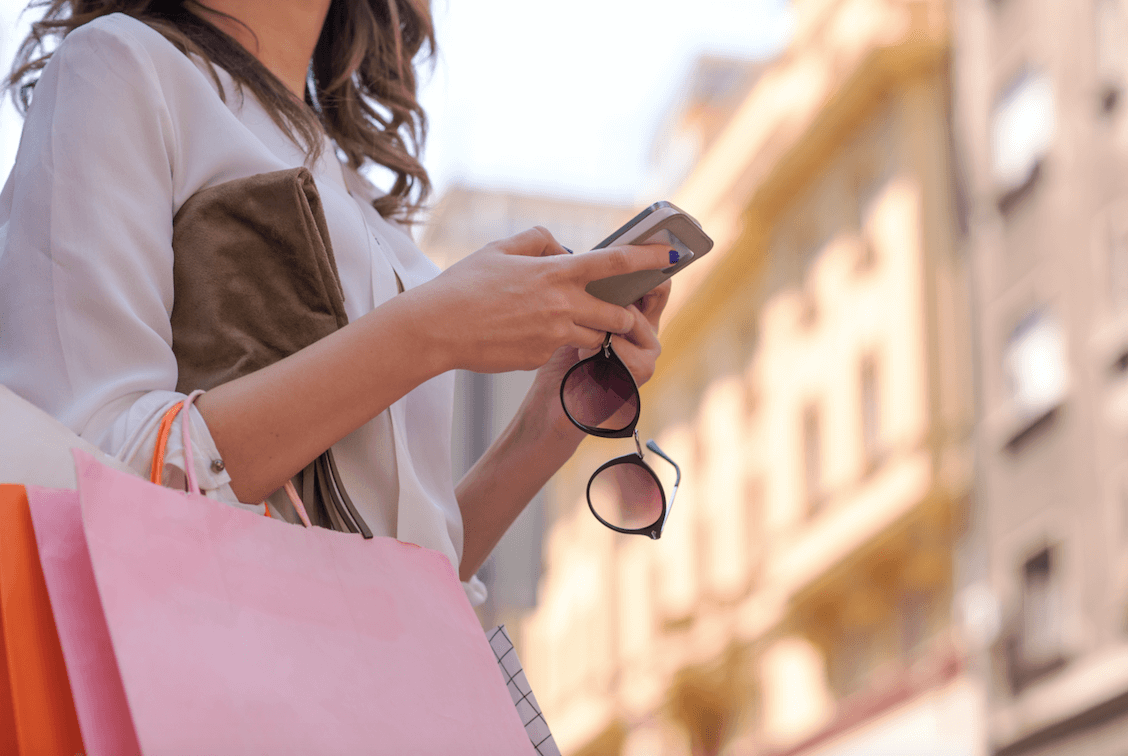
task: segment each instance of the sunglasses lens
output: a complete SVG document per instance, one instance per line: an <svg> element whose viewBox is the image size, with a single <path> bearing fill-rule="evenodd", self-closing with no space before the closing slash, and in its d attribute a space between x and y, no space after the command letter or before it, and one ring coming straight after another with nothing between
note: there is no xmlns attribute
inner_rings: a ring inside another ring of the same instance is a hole
<svg viewBox="0 0 1128 756"><path fill-rule="evenodd" d="M622 463L606 468L595 477L589 489L589 500L594 511L607 523L626 530L635 530L652 526L663 514L663 494L658 482L648 469L637 464Z"/></svg>
<svg viewBox="0 0 1128 756"><path fill-rule="evenodd" d="M629 372L618 359L596 358L581 363L572 370L565 380L563 391L564 404L571 417L583 426L609 431L618 431L629 427L638 417L640 404L637 388Z"/></svg>

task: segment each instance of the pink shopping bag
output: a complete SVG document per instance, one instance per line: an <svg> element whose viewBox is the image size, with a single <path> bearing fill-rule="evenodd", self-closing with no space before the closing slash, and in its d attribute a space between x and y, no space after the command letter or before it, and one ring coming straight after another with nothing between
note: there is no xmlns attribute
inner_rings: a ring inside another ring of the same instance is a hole
<svg viewBox="0 0 1128 756"><path fill-rule="evenodd" d="M84 756L141 756L117 666L94 577L83 529L77 491L27 486L27 494L38 550L84 746Z"/></svg>
<svg viewBox="0 0 1128 756"><path fill-rule="evenodd" d="M75 451L79 507L97 595L108 636L99 640L98 607L89 600L82 611L55 611L84 738L90 754L377 754L530 754L531 747L486 640L449 561L441 554L386 538L373 539L316 528L305 529L223 505L199 495L169 490L105 467L83 452ZM37 529L64 531L67 517L66 491L29 490ZM52 581L44 564L53 608L62 583ZM118 670L122 695L115 700L110 665ZM96 658L81 661L83 643ZM72 566L83 561L71 553Z"/></svg>

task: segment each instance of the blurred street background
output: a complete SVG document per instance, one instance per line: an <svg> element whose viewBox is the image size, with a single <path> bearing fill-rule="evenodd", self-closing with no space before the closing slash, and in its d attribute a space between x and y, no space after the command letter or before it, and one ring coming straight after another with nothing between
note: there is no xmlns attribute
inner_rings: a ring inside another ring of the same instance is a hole
<svg viewBox="0 0 1128 756"><path fill-rule="evenodd" d="M613 533L593 519L584 497L588 477L603 461L632 450L631 442L591 439L522 515L482 570L491 598L479 611L484 626L506 622L556 741L566 756L1126 756L1128 752L1128 85L1128 0L698 0L694 3L580 0L563 6L508 0L436 0L439 58L422 97L433 122L425 161L437 184L428 219L415 233L424 251L443 268L492 240L540 224L572 249L588 249L643 207L665 198L697 217L717 246L675 279L656 376L643 388L640 429L682 465L682 485L661 541ZM455 475L463 473L506 426L531 376L461 374L455 432ZM7 103L0 112L0 172L10 167L20 124ZM17 3L4 0L5 59L21 34Z"/></svg>

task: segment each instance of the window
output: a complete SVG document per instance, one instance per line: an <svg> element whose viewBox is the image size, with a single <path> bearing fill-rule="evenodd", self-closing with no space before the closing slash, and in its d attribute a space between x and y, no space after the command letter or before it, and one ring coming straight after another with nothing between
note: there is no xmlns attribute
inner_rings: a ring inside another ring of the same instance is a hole
<svg viewBox="0 0 1128 756"><path fill-rule="evenodd" d="M1021 632L1021 653L1024 664L1029 672L1057 662L1061 659L1061 611L1058 578L1054 570L1053 552L1047 548L1027 560L1023 567L1023 580Z"/></svg>
<svg viewBox="0 0 1128 756"><path fill-rule="evenodd" d="M1117 106L1124 83L1125 65L1128 60L1128 30L1120 0L1098 0L1096 11L1096 39L1098 78L1098 93L1100 108L1107 113L1112 112Z"/></svg>
<svg viewBox="0 0 1128 756"><path fill-rule="evenodd" d="M877 249L873 237L869 232L863 231L860 237L861 245L856 266L857 271L862 272L870 270L874 268L878 259Z"/></svg>
<svg viewBox="0 0 1128 756"><path fill-rule="evenodd" d="M749 308L749 310L738 316L734 330L738 337L740 348L740 355L744 363L750 362L756 354L759 343L759 310Z"/></svg>
<svg viewBox="0 0 1128 756"><path fill-rule="evenodd" d="M817 324L818 318L818 308L816 299L814 293L808 288L804 288L801 294L802 298L801 300L798 320L799 326L803 329L811 329Z"/></svg>
<svg viewBox="0 0 1128 756"><path fill-rule="evenodd" d="M1042 164L1052 145L1056 129L1055 104L1053 88L1049 77L1043 73L1027 72L1020 76L1001 96L992 115L991 134L992 174L1000 194L1000 204L1004 211L1036 180Z"/></svg>
<svg viewBox="0 0 1128 756"><path fill-rule="evenodd" d="M856 267L858 271L870 270L877 262L877 252L874 242L872 225L870 221L876 201L882 188L882 172L876 160L870 160L865 163L855 172L853 189L856 203L856 223L861 244Z"/></svg>
<svg viewBox="0 0 1128 756"><path fill-rule="evenodd" d="M819 316L816 286L816 265L828 240L825 229L820 226L821 219L813 215L800 230L800 241L797 247L802 301L799 316L799 324L801 328L812 328L818 321Z"/></svg>
<svg viewBox="0 0 1128 756"><path fill-rule="evenodd" d="M1015 327L1007 343L1004 359L1011 394L1008 399L1020 432L1047 415L1064 401L1068 386L1068 375L1066 359L1064 330L1057 317L1045 310L1037 310L1026 317Z"/></svg>
<svg viewBox="0 0 1128 756"><path fill-rule="evenodd" d="M929 634L930 602L928 593L923 591L909 591L902 595L898 607L898 615L900 650L902 660L908 662L915 658L923 648Z"/></svg>
<svg viewBox="0 0 1128 756"><path fill-rule="evenodd" d="M764 482L761 476L750 477L746 482L745 500L746 510L745 514L747 530L746 535L749 548L756 549L762 545L763 537L764 503Z"/></svg>
<svg viewBox="0 0 1128 756"><path fill-rule="evenodd" d="M803 478L804 494L808 509L808 513L815 513L820 506L822 493L822 470L820 424L818 407L812 403L804 408L802 417Z"/></svg>
<svg viewBox="0 0 1128 756"><path fill-rule="evenodd" d="M1121 520L1122 535L1128 536L1128 463L1121 463L1113 475L1113 489ZM1124 630L1128 630L1127 625Z"/></svg>
<svg viewBox="0 0 1128 756"><path fill-rule="evenodd" d="M832 683L840 696L847 697L864 689L877 663L877 646L874 628L843 628L836 640L831 669Z"/></svg>
<svg viewBox="0 0 1128 756"><path fill-rule="evenodd" d="M1021 567L1021 590L1019 611L1005 643L1008 675L1013 692L1017 693L1037 679L1058 669L1067 661L1063 632L1063 596L1057 549L1046 547L1026 560Z"/></svg>
<svg viewBox="0 0 1128 756"><path fill-rule="evenodd" d="M1128 225L1123 218L1118 218L1119 222L1109 223L1107 260L1108 272L1108 291L1111 310L1114 314L1121 314L1128 310Z"/></svg>
<svg viewBox="0 0 1128 756"><path fill-rule="evenodd" d="M750 423L754 423L758 412L760 408L761 397L758 385L750 378L746 378L742 383L742 390L744 414L745 419Z"/></svg>
<svg viewBox="0 0 1128 756"><path fill-rule="evenodd" d="M875 202L880 193L882 177L880 169L876 163L872 161L862 166L854 173L853 188L856 204L856 223L858 228L864 230L868 223Z"/></svg>
<svg viewBox="0 0 1128 756"><path fill-rule="evenodd" d="M864 466L866 473L876 467L882 454L881 443L880 402L877 363L876 357L870 353L861 359L860 380L861 435Z"/></svg>
<svg viewBox="0 0 1128 756"><path fill-rule="evenodd" d="M817 324L819 315L816 288L814 264L819 252L819 248L808 248L803 252L802 263L802 275L801 302L799 316L799 324L802 329L811 329Z"/></svg>

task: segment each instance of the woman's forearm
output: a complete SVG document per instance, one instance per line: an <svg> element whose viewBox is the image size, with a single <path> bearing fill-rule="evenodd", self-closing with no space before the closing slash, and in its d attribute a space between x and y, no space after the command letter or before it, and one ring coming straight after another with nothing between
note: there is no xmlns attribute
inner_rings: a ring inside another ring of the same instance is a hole
<svg viewBox="0 0 1128 756"><path fill-rule="evenodd" d="M590 280L669 265L665 247L609 248L573 258L563 252L544 229L535 229L486 246L429 282L398 295L342 329L271 366L212 389L197 402L232 480L232 489L241 501L261 501L324 451L427 380L453 368L495 372L543 366L561 346L594 348L605 332L624 333L635 327L637 313L593 298L583 289ZM533 494L565 459L545 463L529 460L529 472L513 471ZM558 400L548 418L564 419ZM580 438L565 432L572 451ZM551 387L540 400L550 407ZM529 428L519 429L521 442L529 436ZM521 416L536 419L535 412L525 411Z"/></svg>
<svg viewBox="0 0 1128 756"><path fill-rule="evenodd" d="M242 501L259 502L272 493L326 449L380 413L419 384L449 369L448 356L433 335L435 329L425 327L429 319L409 292L395 298L338 331L268 367L216 387L201 396L197 404L229 472L234 493Z"/></svg>
<svg viewBox="0 0 1128 756"><path fill-rule="evenodd" d="M460 576L464 582L474 575L509 527L529 502L576 450L585 435L567 420L560 406L557 386L544 385L538 381L529 392L514 419L455 488L464 523L464 540Z"/></svg>

